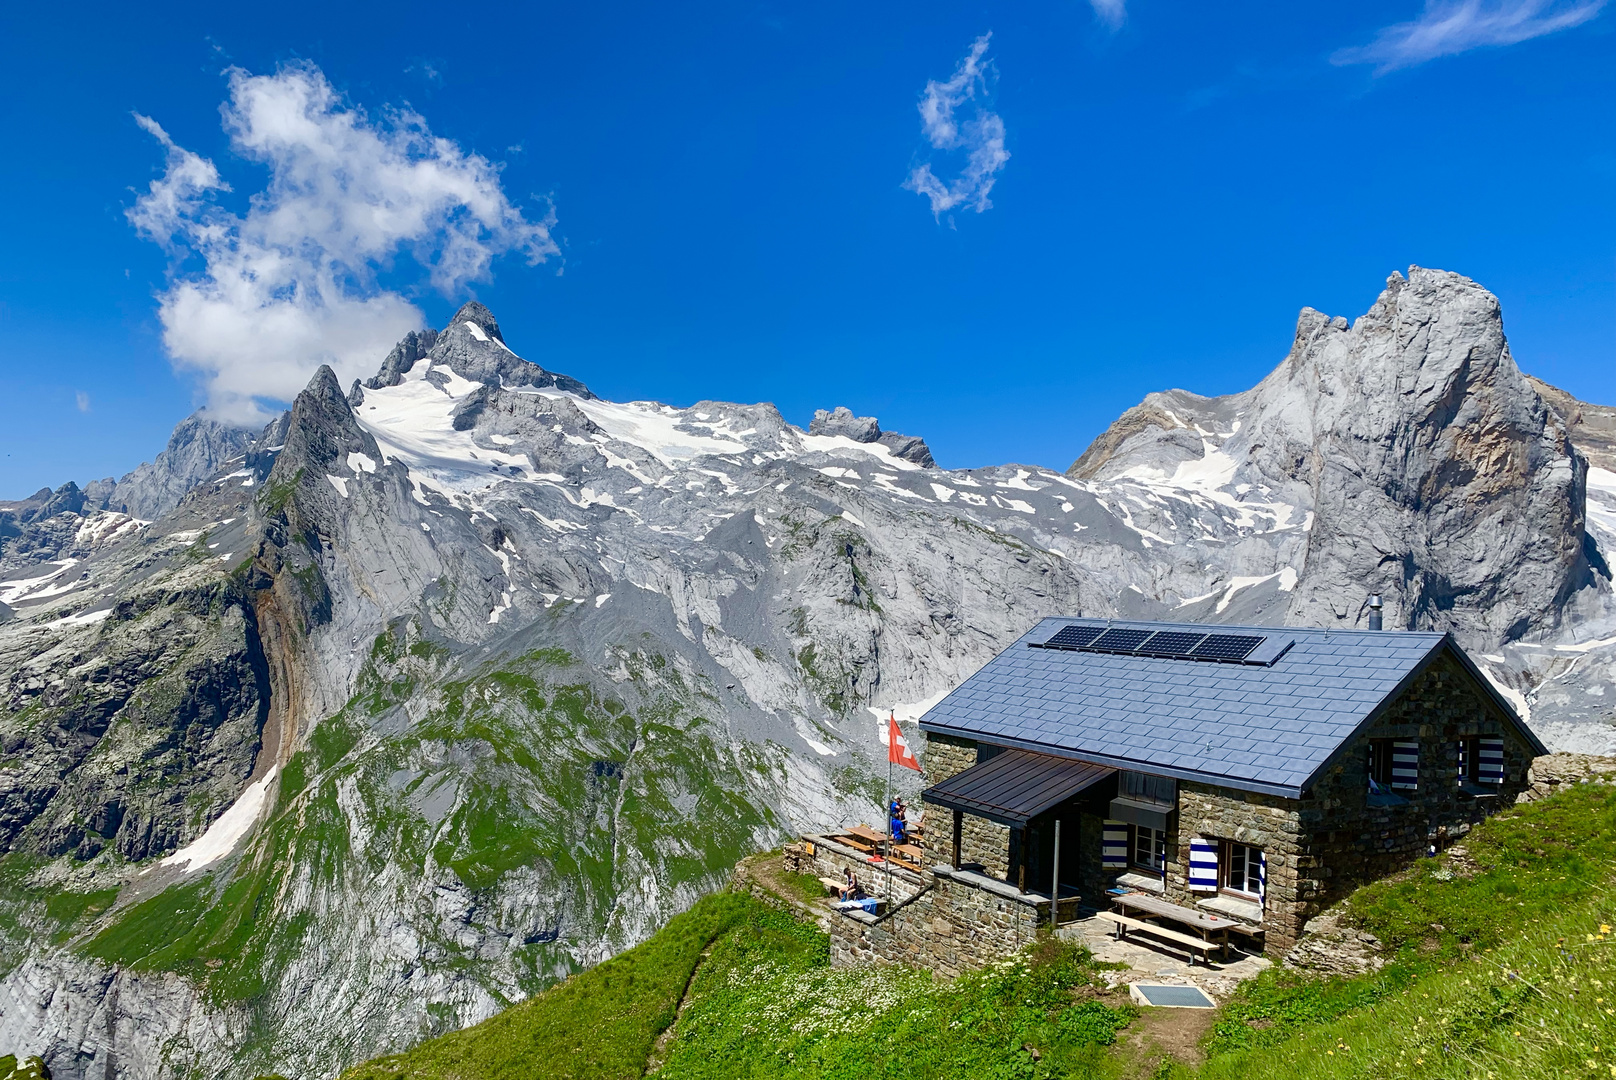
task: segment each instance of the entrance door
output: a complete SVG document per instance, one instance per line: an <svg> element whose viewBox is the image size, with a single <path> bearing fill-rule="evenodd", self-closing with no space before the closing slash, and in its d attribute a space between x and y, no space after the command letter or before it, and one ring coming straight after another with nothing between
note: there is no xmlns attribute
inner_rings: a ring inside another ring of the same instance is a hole
<svg viewBox="0 0 1616 1080"><path fill-rule="evenodd" d="M1061 897L1078 896L1081 877L1080 866L1081 838L1079 824L1080 816L1076 805L1066 804L1034 819L1027 828L1024 852L1027 869L1026 886L1028 890L1047 894L1051 890L1054 867L1054 822L1060 820L1060 858ZM1011 881L1015 883L1022 845L1012 840Z"/></svg>

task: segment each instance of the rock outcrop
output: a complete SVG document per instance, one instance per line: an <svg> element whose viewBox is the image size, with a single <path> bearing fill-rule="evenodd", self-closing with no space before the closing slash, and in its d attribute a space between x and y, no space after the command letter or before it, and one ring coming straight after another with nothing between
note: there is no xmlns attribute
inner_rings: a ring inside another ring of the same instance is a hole
<svg viewBox="0 0 1616 1080"><path fill-rule="evenodd" d="M875 417L857 417L846 406L839 406L832 410L816 410L809 427L809 434L839 436L861 443L878 443L887 447L898 457L924 467L934 467L935 462L927 444L921 438L892 432L882 432Z"/></svg>

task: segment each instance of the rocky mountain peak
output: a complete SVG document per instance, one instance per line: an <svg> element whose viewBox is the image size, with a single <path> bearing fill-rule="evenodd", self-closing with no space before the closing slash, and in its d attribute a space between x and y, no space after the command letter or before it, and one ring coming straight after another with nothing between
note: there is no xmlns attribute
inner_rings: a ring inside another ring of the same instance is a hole
<svg viewBox="0 0 1616 1080"><path fill-rule="evenodd" d="M925 441L918 437L882 431L875 417L858 417L846 406L838 406L832 410L816 410L808 428L811 435L835 436L848 438L859 443L878 443L886 446L898 457L926 467L935 467L935 462Z"/></svg>
<svg viewBox="0 0 1616 1080"><path fill-rule="evenodd" d="M1388 626L1453 629L1490 647L1556 626L1565 597L1588 581L1583 519L1586 464L1572 447L1564 424L1550 411L1516 366L1503 331L1500 303L1487 289L1459 274L1417 267L1391 275L1375 304L1355 322L1304 307L1289 354L1255 389L1221 398L1203 398L1180 390L1150 395L1098 438L1068 473L1088 480L1211 483L1245 501L1260 497L1310 515L1292 562L1303 582L1290 596L1288 621L1318 625L1359 622L1369 592L1386 595Z"/></svg>
<svg viewBox="0 0 1616 1080"><path fill-rule="evenodd" d="M297 474L305 472L349 471L348 457L360 453L375 462L382 457L373 437L358 424L348 400L333 370L323 364L294 402L287 428L285 444L270 474L271 486L278 480L292 481Z"/></svg>
<svg viewBox="0 0 1616 1080"><path fill-rule="evenodd" d="M502 343L504 339L497 322L489 309L478 301L472 300L464 304L450 320L449 328L469 322L477 326L489 337Z"/></svg>
<svg viewBox="0 0 1616 1080"><path fill-rule="evenodd" d="M492 313L480 303L472 301L462 306L446 327L436 335L424 354L430 362L428 378L433 378L433 370L446 369L467 380L492 386L550 387L585 398L594 397L583 383L568 376L550 372L539 365L523 359L506 345ZM397 385L403 376L392 377L385 368L369 385ZM412 346L402 341L395 352L417 348L423 343L419 340Z"/></svg>
<svg viewBox="0 0 1616 1080"><path fill-rule="evenodd" d="M809 427L810 434L843 436L862 443L874 442L880 437L881 430L875 417L858 417L846 406L838 406L833 410L816 410Z"/></svg>
<svg viewBox="0 0 1616 1080"><path fill-rule="evenodd" d="M438 334L435 330L428 329L423 331L413 331L405 335L384 360L377 375L363 382L363 386L373 389L398 385L406 374L412 370L416 362L424 357L436 342Z"/></svg>

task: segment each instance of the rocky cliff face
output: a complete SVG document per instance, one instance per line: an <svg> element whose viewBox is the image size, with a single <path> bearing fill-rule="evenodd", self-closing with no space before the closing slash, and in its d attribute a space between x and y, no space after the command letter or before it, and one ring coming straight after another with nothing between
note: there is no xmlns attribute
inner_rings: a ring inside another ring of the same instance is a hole
<svg viewBox="0 0 1616 1080"><path fill-rule="evenodd" d="M1167 486L1209 481L1229 495L1280 500L1307 520L1282 557L1299 582L1286 603L1285 620L1308 625L1354 624L1362 618L1368 592L1387 596L1389 626L1453 629L1470 647L1490 650L1525 637L1557 632L1569 597L1608 574L1583 529L1587 461L1572 445L1565 422L1533 389L1509 355L1497 300L1475 283L1454 274L1413 268L1408 279L1394 274L1373 309L1351 325L1308 308L1302 313L1289 357L1255 389L1225 398L1202 399L1180 392L1151 396L1100 438L1069 472L1086 478Z"/></svg>
<svg viewBox="0 0 1616 1080"><path fill-rule="evenodd" d="M1304 311L1290 356L1253 391L1213 400L1171 390L1128 412L1064 475L1033 467L938 470L923 442L840 408L795 429L769 405L614 403L515 355L482 305L467 305L443 331L407 336L371 379L346 391L323 369L279 423L246 443L148 525L79 494L41 493L24 512L59 539L0 560L0 793L0 1050L43 1054L58 1077L329 1076L348 1063L466 1023L632 943L721 879L736 858L787 833L876 814L880 722L891 709L907 722L1041 616L1058 612L1359 626L1368 591L1387 593L1391 625L1451 627L1552 741L1611 748L1616 626L1605 559L1616 531L1600 514L1603 475L1577 449L1596 408L1544 398L1514 367L1492 296L1462 277L1414 269L1355 324Z"/></svg>

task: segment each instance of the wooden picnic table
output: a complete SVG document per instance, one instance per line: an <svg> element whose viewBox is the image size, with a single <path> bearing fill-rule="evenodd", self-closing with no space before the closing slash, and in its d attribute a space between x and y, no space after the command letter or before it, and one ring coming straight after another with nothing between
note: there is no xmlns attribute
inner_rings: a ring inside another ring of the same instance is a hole
<svg viewBox="0 0 1616 1080"><path fill-rule="evenodd" d="M1113 897L1113 905L1120 914L1126 915L1131 911L1150 917L1170 920L1194 930L1207 944L1219 946L1227 957L1228 933L1239 924L1234 919L1195 909L1183 907L1149 893L1132 892Z"/></svg>
<svg viewBox="0 0 1616 1080"><path fill-rule="evenodd" d="M860 824L847 829L845 834L873 844L885 843L887 839L886 834L878 832L866 825Z"/></svg>

